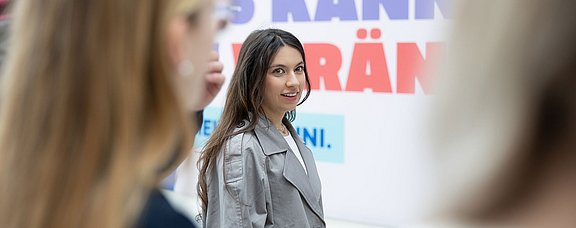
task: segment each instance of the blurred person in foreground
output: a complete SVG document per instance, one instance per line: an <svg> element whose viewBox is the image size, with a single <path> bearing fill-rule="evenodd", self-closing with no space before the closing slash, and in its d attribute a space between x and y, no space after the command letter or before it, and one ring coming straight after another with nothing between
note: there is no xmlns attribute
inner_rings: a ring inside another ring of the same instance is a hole
<svg viewBox="0 0 576 228"><path fill-rule="evenodd" d="M222 85L221 64L217 63L211 49L216 27L212 16L213 4L211 0L168 0L122 1L113 0L81 1L66 0L54 1L17 0L14 4L8 52L1 84L0 123L0 219L3 227L14 228L27 227L154 227L158 219L165 222L164 227L194 227L191 222L173 210L155 189L159 181L187 156L197 127L190 119L190 114L200 110L211 101ZM160 211L155 208L161 208L172 211Z"/></svg>
<svg viewBox="0 0 576 228"><path fill-rule="evenodd" d="M440 155L443 179L441 195L438 202L439 216L453 221L433 227L459 226L494 227L576 227L576 12L576 1L554 0L545 1L533 0L515 0L481 1L464 0L457 1L453 35L449 43L450 48L443 73L438 80L437 88L436 125L435 151Z"/></svg>

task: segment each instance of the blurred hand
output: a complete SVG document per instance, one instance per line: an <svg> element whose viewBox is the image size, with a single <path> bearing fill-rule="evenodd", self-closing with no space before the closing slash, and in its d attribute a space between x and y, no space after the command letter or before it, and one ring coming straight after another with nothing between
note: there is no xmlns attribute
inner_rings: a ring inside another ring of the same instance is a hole
<svg viewBox="0 0 576 228"><path fill-rule="evenodd" d="M219 61L219 54L215 51L211 51L210 61L208 62L207 73L203 75L203 79L205 83L204 91L203 91L198 104L194 107L194 111L198 111L203 109L211 103L217 95L221 89L224 83L225 79L224 75L222 73L224 67L223 63Z"/></svg>

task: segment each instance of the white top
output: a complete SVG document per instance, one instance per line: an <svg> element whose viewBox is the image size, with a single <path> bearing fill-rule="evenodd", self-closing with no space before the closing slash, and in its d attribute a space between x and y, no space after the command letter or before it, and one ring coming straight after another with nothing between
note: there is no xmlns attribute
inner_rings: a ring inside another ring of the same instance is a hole
<svg viewBox="0 0 576 228"><path fill-rule="evenodd" d="M296 143L290 132L288 136L284 136L284 138L287 142L291 149L294 153L304 169L304 170L308 175L307 171L306 166L303 160L301 153L298 148Z"/></svg>

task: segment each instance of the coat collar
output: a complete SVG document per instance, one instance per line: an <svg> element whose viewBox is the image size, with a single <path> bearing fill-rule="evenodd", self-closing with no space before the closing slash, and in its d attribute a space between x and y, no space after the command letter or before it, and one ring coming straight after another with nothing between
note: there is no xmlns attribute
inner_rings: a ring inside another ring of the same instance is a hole
<svg viewBox="0 0 576 228"><path fill-rule="evenodd" d="M313 211L323 220L323 213L320 205L321 189L321 184L315 163L313 155L310 149L306 147L289 121L285 120L283 122L294 138L306 166L307 174L284 138L269 120L262 116L258 121L255 128L255 133L262 147L264 154L268 156L279 153L286 152L283 174L284 178L293 185L301 194Z"/></svg>
<svg viewBox="0 0 576 228"><path fill-rule="evenodd" d="M274 126L268 119L264 117L260 117L257 122L255 129L255 132L259 140L265 154L269 156L270 155L287 151L289 147L284 138Z"/></svg>

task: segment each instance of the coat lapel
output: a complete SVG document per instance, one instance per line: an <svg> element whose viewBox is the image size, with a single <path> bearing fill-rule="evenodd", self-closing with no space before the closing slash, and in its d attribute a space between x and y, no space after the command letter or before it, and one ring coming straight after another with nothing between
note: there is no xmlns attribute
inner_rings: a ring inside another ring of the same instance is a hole
<svg viewBox="0 0 576 228"><path fill-rule="evenodd" d="M309 181L315 195L315 197L319 199L321 194L321 184L319 176L317 172L317 168L315 162L312 151L306 146L298 135L293 127L290 122L286 121L285 124L293 136L295 136L295 141L303 159L306 166L308 177L309 175Z"/></svg>
<svg viewBox="0 0 576 228"><path fill-rule="evenodd" d="M257 137L262 147L264 152L267 156L278 153L286 152L283 173L284 178L298 190L312 210L316 214L321 218L323 218L323 214L320 205L320 197L321 191L320 186L320 181L311 151L304 145L297 135L293 127L289 122L284 122L294 137L300 151L307 169L308 175L304 170L293 151L292 151L284 138L266 118L261 118L258 122L255 131Z"/></svg>

